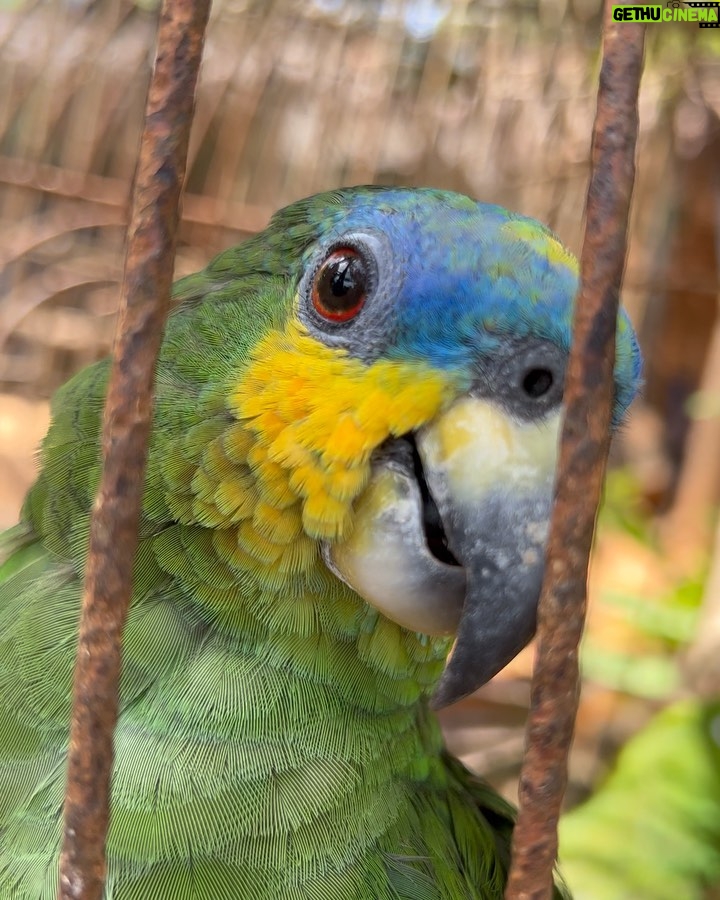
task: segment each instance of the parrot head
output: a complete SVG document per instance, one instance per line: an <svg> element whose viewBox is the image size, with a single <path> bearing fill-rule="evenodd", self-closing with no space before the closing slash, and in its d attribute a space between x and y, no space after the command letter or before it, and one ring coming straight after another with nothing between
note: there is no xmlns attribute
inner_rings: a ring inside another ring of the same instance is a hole
<svg viewBox="0 0 720 900"><path fill-rule="evenodd" d="M437 707L455 701L487 681L518 653L534 633L557 457L564 382L578 274L577 262L546 227L502 208L443 191L355 188L314 197L279 212L266 232L218 259L208 270L214 288L196 292L252 293L253 280L270 274L273 286L253 308L241 365L228 357L229 384L225 402L234 423L206 451L204 469L193 479L195 517L220 527L216 541L225 542L224 557L256 577L279 581L323 565L386 618L415 633L456 637L456 645L433 699ZM627 317L618 319L613 422L619 424L638 387L641 357ZM199 287L188 281L186 295Z"/></svg>

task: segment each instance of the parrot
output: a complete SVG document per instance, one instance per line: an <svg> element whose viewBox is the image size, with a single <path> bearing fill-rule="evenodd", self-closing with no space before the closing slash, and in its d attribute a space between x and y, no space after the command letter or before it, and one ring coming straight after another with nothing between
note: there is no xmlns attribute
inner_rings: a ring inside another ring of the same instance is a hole
<svg viewBox="0 0 720 900"><path fill-rule="evenodd" d="M528 643L534 632L554 484L578 265L553 232L530 218L455 193L431 188L352 187L315 195L276 212L267 228L177 283L155 374L155 399L131 602L125 630L112 781L104 900L500 900L506 883L514 815L511 805L446 751L435 711L467 695L491 678ZM100 430L110 363L104 359L76 374L54 397L37 479L26 497L19 521L0 541L0 896L5 900L46 900L56 897L73 669L90 517L101 469ZM612 425L619 426L638 386L642 361L633 329L624 311L618 317Z"/></svg>

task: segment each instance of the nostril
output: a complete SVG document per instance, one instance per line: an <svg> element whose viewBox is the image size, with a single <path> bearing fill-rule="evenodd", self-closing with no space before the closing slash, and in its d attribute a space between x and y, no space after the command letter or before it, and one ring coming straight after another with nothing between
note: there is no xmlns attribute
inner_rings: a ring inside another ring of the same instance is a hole
<svg viewBox="0 0 720 900"><path fill-rule="evenodd" d="M534 399L542 397L552 388L554 381L553 372L546 368L535 367L528 370L524 375L522 381L522 388L529 397Z"/></svg>

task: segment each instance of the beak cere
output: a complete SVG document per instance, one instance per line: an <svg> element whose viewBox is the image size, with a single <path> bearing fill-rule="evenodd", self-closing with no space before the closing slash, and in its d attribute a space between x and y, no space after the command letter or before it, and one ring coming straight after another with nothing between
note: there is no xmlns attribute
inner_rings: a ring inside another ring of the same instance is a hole
<svg viewBox="0 0 720 900"><path fill-rule="evenodd" d="M433 696L433 706L438 709L466 696L494 676L529 642L535 630L537 605L542 581L547 530L552 500L560 420L558 410L540 421L520 422L486 400L465 396L418 433L417 443L426 482L438 508L451 552L466 571L466 590L453 652Z"/></svg>

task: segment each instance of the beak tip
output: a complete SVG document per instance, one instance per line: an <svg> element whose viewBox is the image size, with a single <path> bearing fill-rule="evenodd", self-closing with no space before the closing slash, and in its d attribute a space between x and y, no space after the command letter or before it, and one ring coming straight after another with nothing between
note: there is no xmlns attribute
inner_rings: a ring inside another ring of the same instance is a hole
<svg viewBox="0 0 720 900"><path fill-rule="evenodd" d="M430 700L430 709L437 712L453 704L457 700L462 699L459 697L455 698L453 695L449 695L440 690L436 690Z"/></svg>
<svg viewBox="0 0 720 900"><path fill-rule="evenodd" d="M466 679L459 679L455 677L450 665L448 665L442 675L430 700L430 708L435 711L439 711L472 694L476 688L473 686L469 686Z"/></svg>
<svg viewBox="0 0 720 900"><path fill-rule="evenodd" d="M535 631L538 588L510 592L516 597L522 597L523 601L509 609L500 590L491 590L490 595L494 599L483 607L481 603L482 591L471 591L468 597L453 650L431 698L430 705L432 709L439 710L467 697L489 681L516 656L531 639ZM499 608L494 605L499 597L500 601Z"/></svg>

